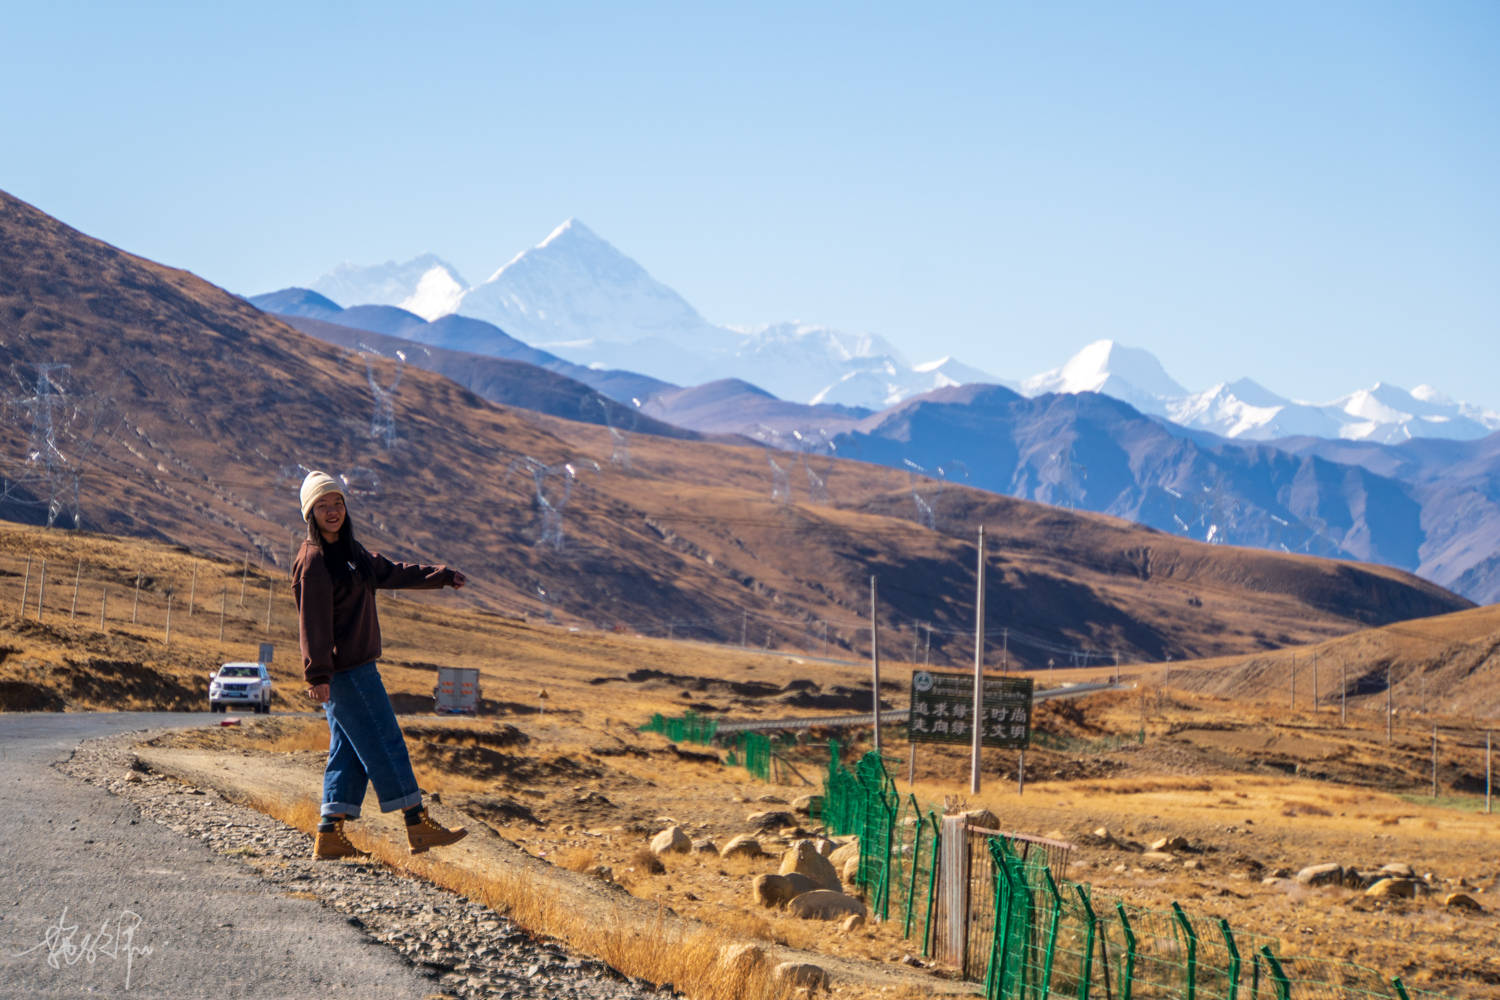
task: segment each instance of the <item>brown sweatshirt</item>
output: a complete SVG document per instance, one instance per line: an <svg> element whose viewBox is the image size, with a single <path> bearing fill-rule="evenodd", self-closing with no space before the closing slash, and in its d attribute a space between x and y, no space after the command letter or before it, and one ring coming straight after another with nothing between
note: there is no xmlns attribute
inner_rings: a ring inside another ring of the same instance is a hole
<svg viewBox="0 0 1500 1000"><path fill-rule="evenodd" d="M325 563L324 548L310 540L304 541L293 564L292 583L299 614L300 643L306 681L313 685L327 683L333 674L377 660L381 653L381 636L375 600L375 589L436 589L453 584L454 572L446 567L392 562L377 553L368 553L356 540L353 544L365 553L373 570L373 580L366 580L350 566L345 572L333 573Z"/></svg>

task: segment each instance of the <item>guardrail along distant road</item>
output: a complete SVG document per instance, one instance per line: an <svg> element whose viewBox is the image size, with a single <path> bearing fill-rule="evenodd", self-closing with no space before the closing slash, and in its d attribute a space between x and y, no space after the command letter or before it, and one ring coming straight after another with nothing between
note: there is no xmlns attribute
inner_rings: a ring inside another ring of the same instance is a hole
<svg viewBox="0 0 1500 1000"><path fill-rule="evenodd" d="M786 719L729 721L719 723L715 730L716 734L748 731L804 729L822 727L839 728L874 724L874 712L859 714L820 717L795 717ZM1055 688L1034 693L1033 702L1066 698L1107 690L1125 690L1131 686L1107 682L1093 682ZM881 723L907 720L910 708L885 710L880 713Z"/></svg>

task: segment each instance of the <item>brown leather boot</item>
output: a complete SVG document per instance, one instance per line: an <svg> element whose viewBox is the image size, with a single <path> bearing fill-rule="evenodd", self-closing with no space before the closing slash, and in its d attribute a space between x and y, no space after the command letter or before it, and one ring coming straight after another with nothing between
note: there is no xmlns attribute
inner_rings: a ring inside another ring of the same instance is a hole
<svg viewBox="0 0 1500 1000"><path fill-rule="evenodd" d="M343 819L333 820L334 829L330 831L320 831L316 833L313 854L314 860L334 860L353 857L358 858L368 857L370 853L358 849L343 832Z"/></svg>
<svg viewBox="0 0 1500 1000"><path fill-rule="evenodd" d="M468 834L465 828L448 829L432 821L424 807L419 814L419 822L406 826L411 854L427 852L431 847L448 845L461 839Z"/></svg>

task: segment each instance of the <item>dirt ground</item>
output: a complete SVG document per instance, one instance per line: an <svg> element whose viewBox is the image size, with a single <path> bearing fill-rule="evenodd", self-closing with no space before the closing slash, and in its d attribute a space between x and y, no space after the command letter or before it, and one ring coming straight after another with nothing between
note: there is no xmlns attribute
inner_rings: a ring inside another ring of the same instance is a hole
<svg viewBox="0 0 1500 1000"><path fill-rule="evenodd" d="M1124 664L1118 674L1128 690L1047 704L1039 713L1023 793L1017 790L1015 753L985 752L982 794L970 796L966 752L923 745L907 782L908 749L894 728L884 733L892 777L924 807L988 807L1008 830L1066 838L1077 845L1068 874L1107 895L1159 910L1177 901L1194 917L1228 916L1237 932L1277 939L1282 953L1356 962L1454 997L1500 996L1500 816L1484 813L1486 715L1465 715L1456 688L1422 712L1428 690L1413 675L1399 687L1389 744L1382 691L1350 697L1344 724L1337 703L1291 711L1277 675L1258 694L1243 680L1232 698L1185 688L1201 686L1193 665ZM742 938L757 938L908 972L922 950L892 925L871 924L849 935L752 904L749 881L776 861L723 860L702 852L668 858L656 874L642 851L651 836L674 821L696 838L723 842L750 829L746 818L820 789L830 735L840 737L846 762L869 747L870 731L813 731L788 750L784 784L764 783L722 763L724 748L677 745L640 729L654 714L752 718L831 715L868 705L869 664L570 628L467 610L430 595L393 595L381 604L387 642L381 670L403 720L423 785L536 858L579 873L605 869L615 885ZM69 574L49 585L45 616L14 614L21 588L0 609L0 707L11 709L204 708L207 671L226 659L253 659L258 641L277 642L275 712L269 725L212 731L204 746L261 755L290 754L314 770L327 744L321 721L282 715L307 709L295 667L293 620L278 581L249 564L207 565L172 550L159 550L143 572L182 579L169 627L162 607L130 599L137 572L113 575L106 629L98 628L104 595L84 590L75 613ZM1302 886L1285 876L1326 861L1367 870L1391 863L1410 864L1427 890L1410 900L1374 900L1355 888ZM478 668L484 696L476 720L430 716L438 665ZM882 699L904 706L911 664L884 662ZM1112 670L1034 672L1039 687L1115 674ZM772 852L818 824L799 814L793 826L762 835ZM91 546L96 570L141 563L139 551L115 553ZM1135 848L1176 835L1189 844L1164 861ZM1469 893L1483 911L1445 908L1441 900L1455 890ZM1432 796L1433 727L1438 731L1437 796ZM53 563L79 571L75 554L58 552Z"/></svg>
<svg viewBox="0 0 1500 1000"><path fill-rule="evenodd" d="M914 786L905 783L905 743L887 750L900 787L925 805L991 809L1006 829L1066 839L1076 844L1068 876L1093 885L1096 895L1158 910L1178 901L1193 918L1228 918L1237 933L1276 939L1280 954L1353 962L1454 997L1494 996L1500 982L1500 818L1483 812L1483 743L1452 736L1439 752L1439 798L1430 797L1430 737L1403 727L1389 746L1371 717L1340 726L1337 713L1298 714L1152 688L1050 703L1038 715L1038 731L1065 750L1031 749L1024 792L1016 788L1016 754L986 753L984 791L968 796L965 752L923 746L917 755ZM651 836L672 823L718 844L753 829L750 813L787 809L795 796L821 790L786 772L786 784L758 782L710 747L677 746L597 707L544 713L515 703L498 718L458 719L408 715L403 721L423 785L535 857L576 872L599 872L634 895L736 935L892 968L923 966L919 941L903 939L896 920L848 933L754 905L749 886L755 874L775 870L776 858L723 860L708 852L669 856L656 871L644 849ZM654 675L590 685L614 693L614 705L655 693L748 716L778 706L778 698L734 694L728 682ZM260 754L293 753L316 765L327 736L317 720L285 719L245 730L218 730L181 737L195 744ZM1404 862L1421 878L1423 890L1412 900L1373 900L1360 888L1302 886L1292 878L1301 868L1330 861L1364 870ZM810 740L786 751L796 771L817 783L828 763L826 745ZM801 815L793 826L760 834L773 855L819 825ZM1165 859L1145 856L1150 843L1162 837L1182 837L1188 844ZM1443 907L1452 892L1467 893L1483 911ZM762 676L785 673L762 662ZM1145 743L1138 742L1145 701Z"/></svg>

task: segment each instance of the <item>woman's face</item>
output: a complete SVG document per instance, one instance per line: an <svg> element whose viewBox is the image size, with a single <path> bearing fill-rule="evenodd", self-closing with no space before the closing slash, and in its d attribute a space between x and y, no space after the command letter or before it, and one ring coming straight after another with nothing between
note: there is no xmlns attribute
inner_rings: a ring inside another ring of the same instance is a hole
<svg viewBox="0 0 1500 1000"><path fill-rule="evenodd" d="M346 517L345 503L341 494L334 492L319 497L312 506L312 520L325 541L332 542L336 540Z"/></svg>

